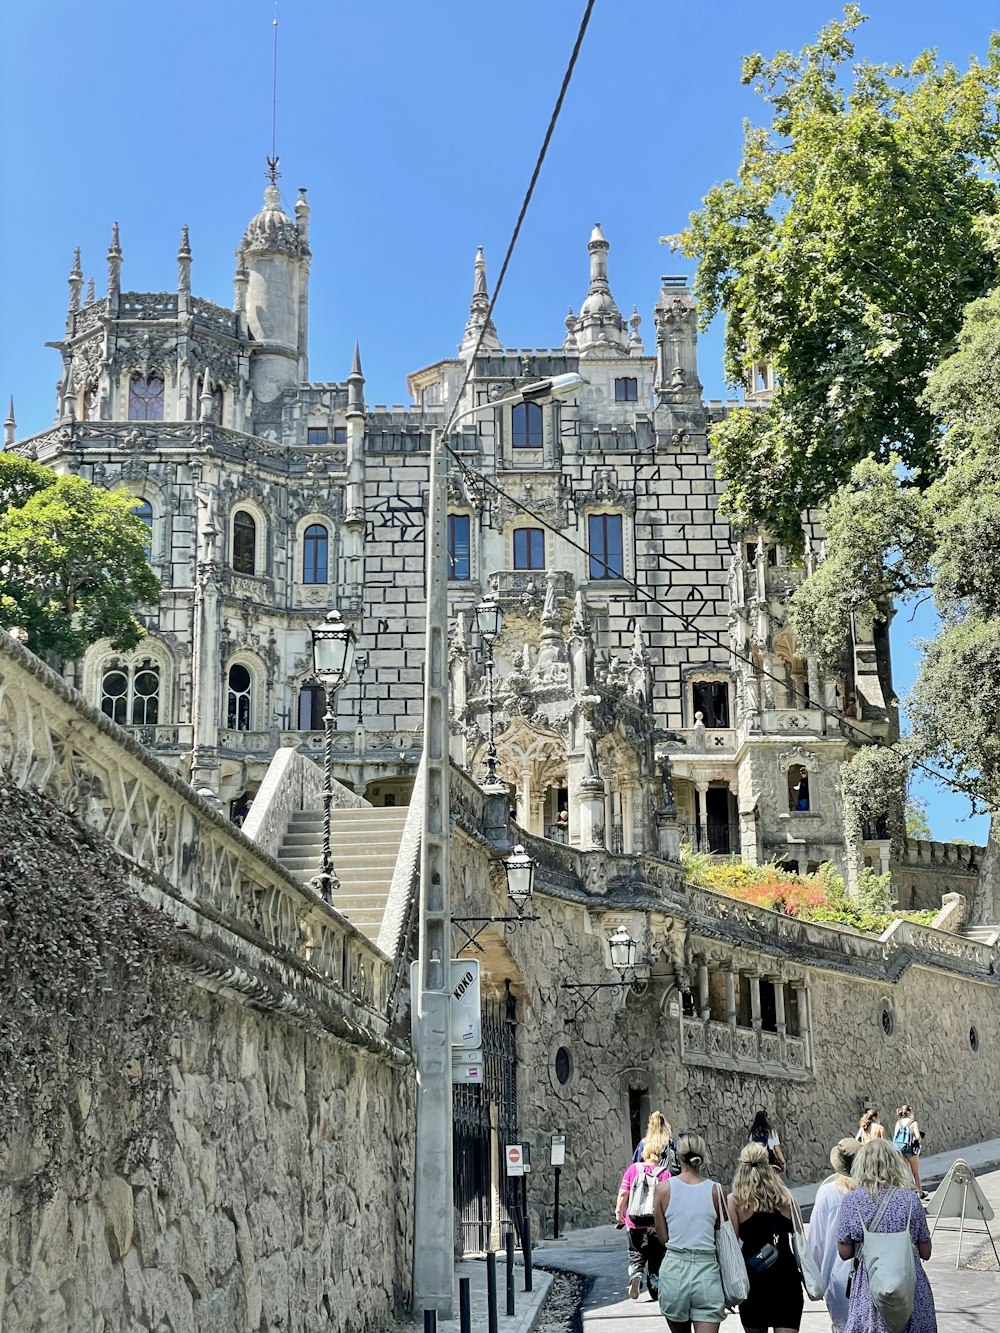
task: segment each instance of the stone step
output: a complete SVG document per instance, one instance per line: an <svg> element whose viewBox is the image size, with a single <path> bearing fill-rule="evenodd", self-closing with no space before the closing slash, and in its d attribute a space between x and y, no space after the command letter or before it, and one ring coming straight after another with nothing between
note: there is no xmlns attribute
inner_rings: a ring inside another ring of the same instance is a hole
<svg viewBox="0 0 1000 1333"><path fill-rule="evenodd" d="M961 932L964 937L974 941L986 944L994 944L1000 934L1000 926L986 926L968 927Z"/></svg>
<svg viewBox="0 0 1000 1333"><path fill-rule="evenodd" d="M381 844L374 847L364 843L359 844L356 840L338 842L331 839L331 851L361 862L367 861L394 865L398 852L398 846ZM283 843L280 850L280 859L292 859L320 854L322 847L322 839L315 839L302 843Z"/></svg>
<svg viewBox="0 0 1000 1333"><path fill-rule="evenodd" d="M388 844L399 844L399 830L364 830L365 837L359 837L359 830L336 829L331 827L331 845L354 845L360 843L370 846L377 846L384 841ZM297 847L308 847L322 842L322 829L305 831L291 830L285 834L283 845L291 849Z"/></svg>

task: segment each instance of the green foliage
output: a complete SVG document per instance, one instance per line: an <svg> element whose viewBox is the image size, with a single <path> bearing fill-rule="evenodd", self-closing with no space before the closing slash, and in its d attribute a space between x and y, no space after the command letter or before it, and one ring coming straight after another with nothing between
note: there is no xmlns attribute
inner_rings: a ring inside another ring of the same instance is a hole
<svg viewBox="0 0 1000 1333"><path fill-rule="evenodd" d="M926 500L915 485L899 475L899 459L893 456L885 464L867 458L852 468L848 484L833 496L823 517L827 541L827 557L794 593L790 603L790 624L801 642L818 660L822 671L838 672L842 667L854 617L865 624L886 620L894 601L927 587L930 581L929 561L933 550Z"/></svg>
<svg viewBox="0 0 1000 1333"><path fill-rule="evenodd" d="M31 487L42 479L30 471L15 477L6 469L7 488L0 479L0 493L14 496L0 517L0 626L23 626L28 632L28 645L35 653L69 659L80 657L89 644L107 636L117 648L127 649L139 642L145 632L133 612L136 606L156 602L160 586L144 555L149 530L133 512L134 498L124 493L111 493L75 476L54 478L48 485ZM21 469L38 466L18 460Z"/></svg>
<svg viewBox="0 0 1000 1333"><path fill-rule="evenodd" d="M4 1091L0 1101L0 1154L15 1135L33 1146L34 1185L43 1198L67 1171L81 1177L94 1168L126 1169L144 1157L158 1124L168 1084L169 1051L178 1005L178 986L173 965L173 929L167 920L136 897L129 884L129 873L109 847L78 822L37 795L9 785L0 792L0 1024L0 1066ZM105 1088L103 1100L90 1094L91 1085Z"/></svg>
<svg viewBox="0 0 1000 1333"><path fill-rule="evenodd" d="M827 500L861 459L898 453L906 467L930 480L939 462L935 415L922 397L927 374L958 331L963 307L994 285L998 266L983 219L997 211L995 171L999 132L1000 44L994 39L984 65L973 61L964 73L924 52L910 66L854 64L854 33L864 19L856 5L847 5L842 22L830 23L803 52L747 57L742 78L760 95L771 118L767 127L746 127L740 177L712 188L674 244L698 261L696 292L704 324L726 312L726 370L732 383L743 382L748 364L763 359L773 364L780 382L766 411L736 410L712 430L712 446L730 514L789 543L798 540L800 511Z"/></svg>
<svg viewBox="0 0 1000 1333"><path fill-rule="evenodd" d="M923 798L911 796L906 800L904 812L905 832L908 840L916 839L927 840L933 839L927 813L926 803Z"/></svg>
<svg viewBox="0 0 1000 1333"><path fill-rule="evenodd" d="M843 877L832 862L824 862L813 876L793 873L772 862L756 868L738 860L722 861L682 845L680 862L690 882L767 909L812 922L847 925L863 931L882 934L895 919L901 918L929 925L936 912L894 913L889 874L879 875L864 867L859 873L858 892L854 898L848 897Z"/></svg>
<svg viewBox="0 0 1000 1333"><path fill-rule="evenodd" d="M52 470L36 462L9 452L0 452L0 515L11 508L19 508L33 495L55 483L56 475Z"/></svg>
<svg viewBox="0 0 1000 1333"><path fill-rule="evenodd" d="M893 849L898 852L905 836L904 809L909 777L910 761L903 748L870 745L862 747L839 771L844 811L845 834L849 846L858 847L861 841L864 825L886 817Z"/></svg>

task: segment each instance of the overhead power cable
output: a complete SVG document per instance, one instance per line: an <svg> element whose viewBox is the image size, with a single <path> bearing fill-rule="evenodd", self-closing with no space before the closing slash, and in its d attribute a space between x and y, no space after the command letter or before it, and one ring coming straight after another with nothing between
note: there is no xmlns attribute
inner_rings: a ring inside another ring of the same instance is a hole
<svg viewBox="0 0 1000 1333"><path fill-rule="evenodd" d="M507 272L555 129L558 121L596 1L588 0L586 6L546 131L498 276L489 306L467 366L465 375L443 429L444 436L450 430L459 405L469 382Z"/></svg>

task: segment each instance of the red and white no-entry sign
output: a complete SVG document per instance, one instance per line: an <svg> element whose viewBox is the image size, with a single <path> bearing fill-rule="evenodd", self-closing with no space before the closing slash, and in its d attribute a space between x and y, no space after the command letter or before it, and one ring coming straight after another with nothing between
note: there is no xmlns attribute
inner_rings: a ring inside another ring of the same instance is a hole
<svg viewBox="0 0 1000 1333"><path fill-rule="evenodd" d="M506 1170L508 1176L522 1176L524 1172L524 1157L521 1145L517 1144L506 1145Z"/></svg>

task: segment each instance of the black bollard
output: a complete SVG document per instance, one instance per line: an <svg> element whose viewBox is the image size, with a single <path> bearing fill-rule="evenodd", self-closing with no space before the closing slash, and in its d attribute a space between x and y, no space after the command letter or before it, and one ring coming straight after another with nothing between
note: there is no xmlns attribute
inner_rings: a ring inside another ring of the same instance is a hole
<svg viewBox="0 0 1000 1333"><path fill-rule="evenodd" d="M497 1279L496 1266L496 1253L490 1249L486 1256L487 1292L488 1316L488 1333L498 1333Z"/></svg>
<svg viewBox="0 0 1000 1333"><path fill-rule="evenodd" d="M521 1184L521 1244L524 1267L524 1292L531 1292L533 1287L530 1221L527 1206L526 1177L522 1177Z"/></svg>
<svg viewBox="0 0 1000 1333"><path fill-rule="evenodd" d="M459 1282L460 1328L460 1333L471 1333L471 1280L467 1277L460 1277Z"/></svg>
<svg viewBox="0 0 1000 1333"><path fill-rule="evenodd" d="M554 1185L554 1203L553 1234L555 1239L559 1239L560 1183L561 1168L557 1165L554 1169L555 1184Z"/></svg>
<svg viewBox="0 0 1000 1333"><path fill-rule="evenodd" d="M514 1272L514 1255L515 1243L512 1229L506 1237L506 1314L512 1317L515 1313Z"/></svg>
<svg viewBox="0 0 1000 1333"><path fill-rule="evenodd" d="M425 1309L423 1316L424 1333L437 1333L437 1313L436 1309Z"/></svg>

